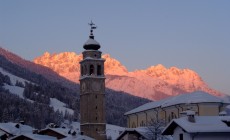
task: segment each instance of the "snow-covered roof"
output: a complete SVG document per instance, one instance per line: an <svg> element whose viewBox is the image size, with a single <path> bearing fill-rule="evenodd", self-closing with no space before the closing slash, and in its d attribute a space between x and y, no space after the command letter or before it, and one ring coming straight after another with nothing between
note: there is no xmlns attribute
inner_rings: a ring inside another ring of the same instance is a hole
<svg viewBox="0 0 230 140"><path fill-rule="evenodd" d="M31 126L19 124L17 123L8 122L10 123L0 123L0 129L10 134L15 135L23 134L32 133L33 129ZM17 129L16 125L20 125L19 126Z"/></svg>
<svg viewBox="0 0 230 140"><path fill-rule="evenodd" d="M139 127L135 128L127 128L122 132L118 138L123 136L124 135L129 132L134 132L138 133L144 137L144 138L148 138L147 134L147 130L149 130L145 127Z"/></svg>
<svg viewBox="0 0 230 140"><path fill-rule="evenodd" d="M86 60L96 60L105 61L105 59L103 58L97 58L88 57L84 58L84 59L80 61L80 63Z"/></svg>
<svg viewBox="0 0 230 140"><path fill-rule="evenodd" d="M41 132L44 131L50 130L60 134L66 137L70 134L68 134L69 130L70 129L64 128L44 128L46 129L42 129Z"/></svg>
<svg viewBox="0 0 230 140"><path fill-rule="evenodd" d="M227 115L227 112L225 111L221 111L219 114L220 116Z"/></svg>
<svg viewBox="0 0 230 140"><path fill-rule="evenodd" d="M189 122L187 117L182 117L177 119L173 119L166 127L163 131L163 134L167 135L171 135L173 134L173 130L178 126L185 130L186 132L190 133L194 133L201 132L199 133L206 132L230 132L230 127L221 120L225 120L230 121L230 116L195 116L195 122Z"/></svg>
<svg viewBox="0 0 230 140"><path fill-rule="evenodd" d="M84 45L89 45L93 44L96 45L100 45L96 40L89 38Z"/></svg>
<svg viewBox="0 0 230 140"><path fill-rule="evenodd" d="M16 137L24 136L33 140L57 140L57 138L55 137L45 135L31 134L22 134L24 135L19 135L10 139L10 140L13 139L18 138Z"/></svg>
<svg viewBox="0 0 230 140"><path fill-rule="evenodd" d="M204 92L200 91L196 91L198 92L195 92L183 94L176 96L165 99L158 101L151 102L138 107L132 110L125 113L125 115L127 115L143 111L148 110L159 107L163 108L166 107L178 104L184 104L201 103L213 102L222 103L230 103L229 101L225 101L222 99Z"/></svg>
<svg viewBox="0 0 230 140"><path fill-rule="evenodd" d="M61 139L62 140L96 140L92 138L84 135L77 135L75 136L69 136L65 138Z"/></svg>
<svg viewBox="0 0 230 140"><path fill-rule="evenodd" d="M6 133L0 130L0 137L6 134Z"/></svg>

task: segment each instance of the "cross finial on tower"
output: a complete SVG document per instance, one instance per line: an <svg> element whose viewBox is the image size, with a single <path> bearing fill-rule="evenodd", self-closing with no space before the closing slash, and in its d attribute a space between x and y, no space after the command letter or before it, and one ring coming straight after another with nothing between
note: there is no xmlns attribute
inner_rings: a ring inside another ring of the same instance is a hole
<svg viewBox="0 0 230 140"><path fill-rule="evenodd" d="M97 26L95 26L95 25L92 21L91 19L91 23L88 23L89 26L91 26L90 34L90 38L94 39L93 30L97 28Z"/></svg>

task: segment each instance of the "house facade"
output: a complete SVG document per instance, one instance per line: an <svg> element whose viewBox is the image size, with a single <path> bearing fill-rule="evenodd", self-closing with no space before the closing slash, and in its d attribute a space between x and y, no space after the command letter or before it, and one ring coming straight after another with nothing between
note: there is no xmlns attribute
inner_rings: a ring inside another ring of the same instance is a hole
<svg viewBox="0 0 230 140"><path fill-rule="evenodd" d="M184 111L190 109L188 110L193 110L197 116L218 116L220 112L224 110L226 106L230 104L229 102L224 101L221 99L217 97L211 95L207 93L198 91L199 92L196 92L185 94L180 95L166 99L158 101L151 102L138 107L130 111L125 113L125 115L127 118L127 127L130 128L143 127L153 120L162 120L167 124L173 119L179 118L184 114L180 114Z"/></svg>
<svg viewBox="0 0 230 140"><path fill-rule="evenodd" d="M186 117L182 117L177 119L173 119L166 127L161 134L166 135L172 135L174 140L230 140L230 116L196 116L193 114L187 115Z"/></svg>

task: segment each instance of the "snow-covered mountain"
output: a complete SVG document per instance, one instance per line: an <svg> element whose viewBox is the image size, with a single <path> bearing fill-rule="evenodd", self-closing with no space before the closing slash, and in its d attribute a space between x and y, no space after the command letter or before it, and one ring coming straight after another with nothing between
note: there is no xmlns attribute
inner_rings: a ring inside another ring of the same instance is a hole
<svg viewBox="0 0 230 140"><path fill-rule="evenodd" d="M29 81L14 75L6 71L2 68L0 66L0 73L4 75L4 76L8 76L9 77L12 84L10 85L9 85L5 83L3 87L5 88L3 89L10 90L8 91L12 94L18 95L17 96L30 102L33 103L34 101L25 97L24 98L23 92L25 88L24 89L25 85L25 82L31 83L33 83ZM74 113L75 112L71 109L66 107L67 105L64 103L55 98L50 98L50 106L53 107L54 111L56 111L58 110L64 114L65 114L66 110L69 114L73 115ZM22 84L22 87L18 86L15 85L17 85L16 83L18 82Z"/></svg>
<svg viewBox="0 0 230 140"><path fill-rule="evenodd" d="M41 127L50 121L54 122L63 119L54 116L61 116L60 112L67 118L78 119L79 115L79 84L72 82L56 73L48 67L42 66L26 60L0 47L0 107L4 109L0 111L0 121L16 121L21 118L26 119L28 123L36 127ZM111 89L106 88L106 109L108 113L106 113L106 119L108 123L122 126L126 126L125 118L121 117L124 113L145 103L149 102L149 100L131 95L123 92L118 92ZM70 55L69 61L73 61L75 57L73 53L72 56ZM9 119L8 114L13 112L12 118L11 116ZM50 118L57 118L54 120L50 120ZM20 108L17 104L21 104ZM73 66L72 70L76 69ZM78 77L74 78L72 79L78 79ZM35 117L36 121L33 121ZM57 61L60 59L58 57ZM76 64L78 64L78 60ZM61 70L64 71L65 69ZM32 116L35 115L36 117Z"/></svg>
<svg viewBox="0 0 230 140"><path fill-rule="evenodd" d="M196 90L204 91L217 96L221 96L221 93L209 87L208 86L197 73L189 69L180 69L175 67L167 68L160 64L148 68L144 70L137 70L129 73L125 66L124 66L117 60L113 58L110 55L106 54L102 56L105 60L106 58L105 65L106 83L106 87L113 89L113 90L126 92L136 96L142 97L155 100L161 99L168 96L173 96L184 93L189 92L198 91ZM56 54L51 54L47 52L41 56L34 59L35 64L36 63L50 68L56 72L60 75L74 82L79 83L80 68L79 63L82 59L82 54L77 55L76 53L72 52L67 52Z"/></svg>

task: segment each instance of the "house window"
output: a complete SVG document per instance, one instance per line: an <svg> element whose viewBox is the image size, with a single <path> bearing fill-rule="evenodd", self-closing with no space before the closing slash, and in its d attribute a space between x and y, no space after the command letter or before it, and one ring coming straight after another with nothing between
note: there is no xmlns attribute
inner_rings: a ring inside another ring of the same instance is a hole
<svg viewBox="0 0 230 140"><path fill-rule="evenodd" d="M94 66L92 65L90 65L90 75L93 75L94 73Z"/></svg>
<svg viewBox="0 0 230 140"><path fill-rule="evenodd" d="M97 105L95 108L97 109Z"/></svg>
<svg viewBox="0 0 230 140"><path fill-rule="evenodd" d="M183 134L180 134L179 136L179 140L183 140Z"/></svg>
<svg viewBox="0 0 230 140"><path fill-rule="evenodd" d="M136 128L136 126L134 122L132 124L132 128Z"/></svg>
<svg viewBox="0 0 230 140"><path fill-rule="evenodd" d="M97 75L102 75L101 69L101 65L97 65Z"/></svg>
<svg viewBox="0 0 230 140"><path fill-rule="evenodd" d="M140 125L141 127L144 126L144 122L142 121Z"/></svg>
<svg viewBox="0 0 230 140"><path fill-rule="evenodd" d="M97 99L97 95L95 95L96 100Z"/></svg>

